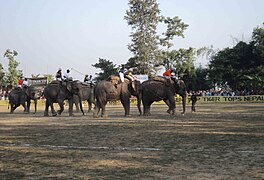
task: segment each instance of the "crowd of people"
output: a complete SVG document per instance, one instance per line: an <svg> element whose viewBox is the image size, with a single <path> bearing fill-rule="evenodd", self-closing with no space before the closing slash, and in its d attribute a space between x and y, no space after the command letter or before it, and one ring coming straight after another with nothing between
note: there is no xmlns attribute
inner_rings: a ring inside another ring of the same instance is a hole
<svg viewBox="0 0 264 180"><path fill-rule="evenodd" d="M251 90L235 91L234 91L230 89L226 89L216 90L212 89L210 90L206 90L192 91L199 96L240 96L257 95L264 95L264 94L263 90L262 92Z"/></svg>

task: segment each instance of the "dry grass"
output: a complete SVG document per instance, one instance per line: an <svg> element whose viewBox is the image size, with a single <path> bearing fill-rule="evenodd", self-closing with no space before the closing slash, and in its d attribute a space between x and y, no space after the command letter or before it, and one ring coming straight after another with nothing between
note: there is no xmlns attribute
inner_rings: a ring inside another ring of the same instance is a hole
<svg viewBox="0 0 264 180"><path fill-rule="evenodd" d="M151 110L153 116L147 117L139 117L136 108L132 107L131 112L132 116L127 118L123 117L124 111L120 106L108 106L109 118L94 119L90 113L82 116L77 112L75 117L69 117L66 112L58 117L43 117L43 106L37 114L23 114L22 109L18 109L14 114L8 114L6 107L0 107L0 179L112 179L264 179L264 103L247 103L219 104L205 104L197 106L198 113L190 113L190 106L185 116L180 115L179 110L174 117L166 114L166 106L160 105L153 106Z"/></svg>

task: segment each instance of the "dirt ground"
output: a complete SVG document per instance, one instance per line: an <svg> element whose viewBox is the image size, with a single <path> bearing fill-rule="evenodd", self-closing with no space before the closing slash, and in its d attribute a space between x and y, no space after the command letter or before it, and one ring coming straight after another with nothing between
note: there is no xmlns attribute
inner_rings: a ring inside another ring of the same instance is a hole
<svg viewBox="0 0 264 180"><path fill-rule="evenodd" d="M264 103L232 103L224 104L219 103L197 105L197 113L191 113L189 105L186 113L183 117L178 109L175 116L167 115L165 105L154 105L151 109L152 115L148 117L139 116L135 106L131 108L132 117L124 117L124 110L119 106L108 106L107 110L109 114L109 118L93 118L91 113L82 116L77 112L74 117L68 117L67 111L57 117L43 117L43 107L40 107L37 114L24 114L21 108L11 115L6 106L0 106L0 179L247 179L264 179Z"/></svg>

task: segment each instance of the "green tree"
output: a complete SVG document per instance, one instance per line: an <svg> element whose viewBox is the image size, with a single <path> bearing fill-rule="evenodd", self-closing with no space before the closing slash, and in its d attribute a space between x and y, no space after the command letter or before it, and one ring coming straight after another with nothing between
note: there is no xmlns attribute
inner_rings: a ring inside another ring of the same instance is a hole
<svg viewBox="0 0 264 180"><path fill-rule="evenodd" d="M212 58L209 64L209 77L214 83L223 84L227 82L229 86L233 89L237 90L258 91L263 91L264 63L264 29L259 27L258 27L253 30L252 36L252 40L248 43L244 42L239 42L232 48L226 48L216 53Z"/></svg>
<svg viewBox="0 0 264 180"><path fill-rule="evenodd" d="M40 74L31 74L32 79L33 78L37 78L40 77Z"/></svg>
<svg viewBox="0 0 264 180"><path fill-rule="evenodd" d="M159 37L160 45L164 46L167 49L165 50L169 50L169 48L173 46L173 43L171 41L175 38L173 37L178 36L184 38L184 34L183 34L186 29L187 29L188 25L183 22L182 21L178 16L172 17L174 18L161 16L159 18L159 22L164 23L165 26L166 24L166 32L162 33L162 36L157 36Z"/></svg>
<svg viewBox="0 0 264 180"><path fill-rule="evenodd" d="M1 63L0 64L0 89L4 84L5 86L5 74L4 69Z"/></svg>
<svg viewBox="0 0 264 180"><path fill-rule="evenodd" d="M182 75L186 74L193 75L194 73L193 68L194 70L194 61L196 56L196 52L195 49L190 47L191 48L185 49L181 48L178 50L174 50L167 52L166 53L166 54L163 61L163 65L164 65L166 69L176 69L178 74L181 75L182 73Z"/></svg>
<svg viewBox="0 0 264 180"><path fill-rule="evenodd" d="M262 65L264 60L264 24L263 22L262 27L257 26L259 27L254 28L252 35L252 39L251 44L255 47L255 51L253 52L256 59L256 63L259 65Z"/></svg>
<svg viewBox="0 0 264 180"><path fill-rule="evenodd" d="M190 90L206 90L210 89L211 85L211 83L208 77L208 70L207 68L203 68L201 65L197 68L195 68L195 73L193 77L192 77L190 81L187 82L189 83L188 88Z"/></svg>
<svg viewBox="0 0 264 180"><path fill-rule="evenodd" d="M8 71L6 75L7 77L7 82L12 85L15 85L16 84L19 77L22 76L22 72L17 69L18 65L19 67L19 62L15 60L15 56L19 55L18 54L15 50L12 51L9 49L8 48L4 54L4 57L7 57L9 61L8 66Z"/></svg>
<svg viewBox="0 0 264 180"><path fill-rule="evenodd" d="M146 74L150 74L153 69L153 66L157 60L158 53L158 43L156 34L157 25L159 20L159 16L160 11L156 2L156 0L130 0L129 3L130 9L126 11L126 15L125 18L127 22L132 28L131 39L132 37L132 43L128 45L128 49L133 53L136 59L138 66L139 73Z"/></svg>
<svg viewBox="0 0 264 180"><path fill-rule="evenodd" d="M96 78L95 76L95 81L98 81L96 82L107 79L110 75L117 75L118 73L118 69L119 69L116 64L112 64L114 63L110 61L105 59L99 58L99 62L95 64L92 65L93 67L101 69L101 72L96 74L97 76Z"/></svg>
<svg viewBox="0 0 264 180"><path fill-rule="evenodd" d="M126 11L125 19L132 29L131 35L132 42L128 47L130 51L135 55L133 57L138 68L138 73L151 75L156 72L156 67L162 62L161 51L161 47L167 47L167 49L172 46L171 40L176 36L183 36L183 32L187 26L177 17L172 18L168 17L166 18L160 15L160 10L158 4L155 0L129 0L129 10ZM167 25L167 29L165 33L162 33L163 36L157 34L157 27L159 23L163 23Z"/></svg>
<svg viewBox="0 0 264 180"><path fill-rule="evenodd" d="M43 74L44 77L47 77L48 84L49 83L54 80L54 75L50 74Z"/></svg>

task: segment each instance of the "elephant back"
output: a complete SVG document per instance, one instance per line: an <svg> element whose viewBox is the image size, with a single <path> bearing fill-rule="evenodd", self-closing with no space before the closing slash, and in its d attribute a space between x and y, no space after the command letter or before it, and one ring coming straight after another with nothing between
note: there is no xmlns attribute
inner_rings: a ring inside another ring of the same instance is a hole
<svg viewBox="0 0 264 180"><path fill-rule="evenodd" d="M60 85L62 83L60 81L54 80L50 82L49 85Z"/></svg>
<svg viewBox="0 0 264 180"><path fill-rule="evenodd" d="M15 104L20 102L22 100L26 100L26 97L25 90L19 87L15 87L17 88L12 89L9 94L8 97L9 101Z"/></svg>
<svg viewBox="0 0 264 180"><path fill-rule="evenodd" d="M156 76L151 79L154 81L156 81L161 82L168 86L171 84L171 80L165 77L160 76Z"/></svg>

